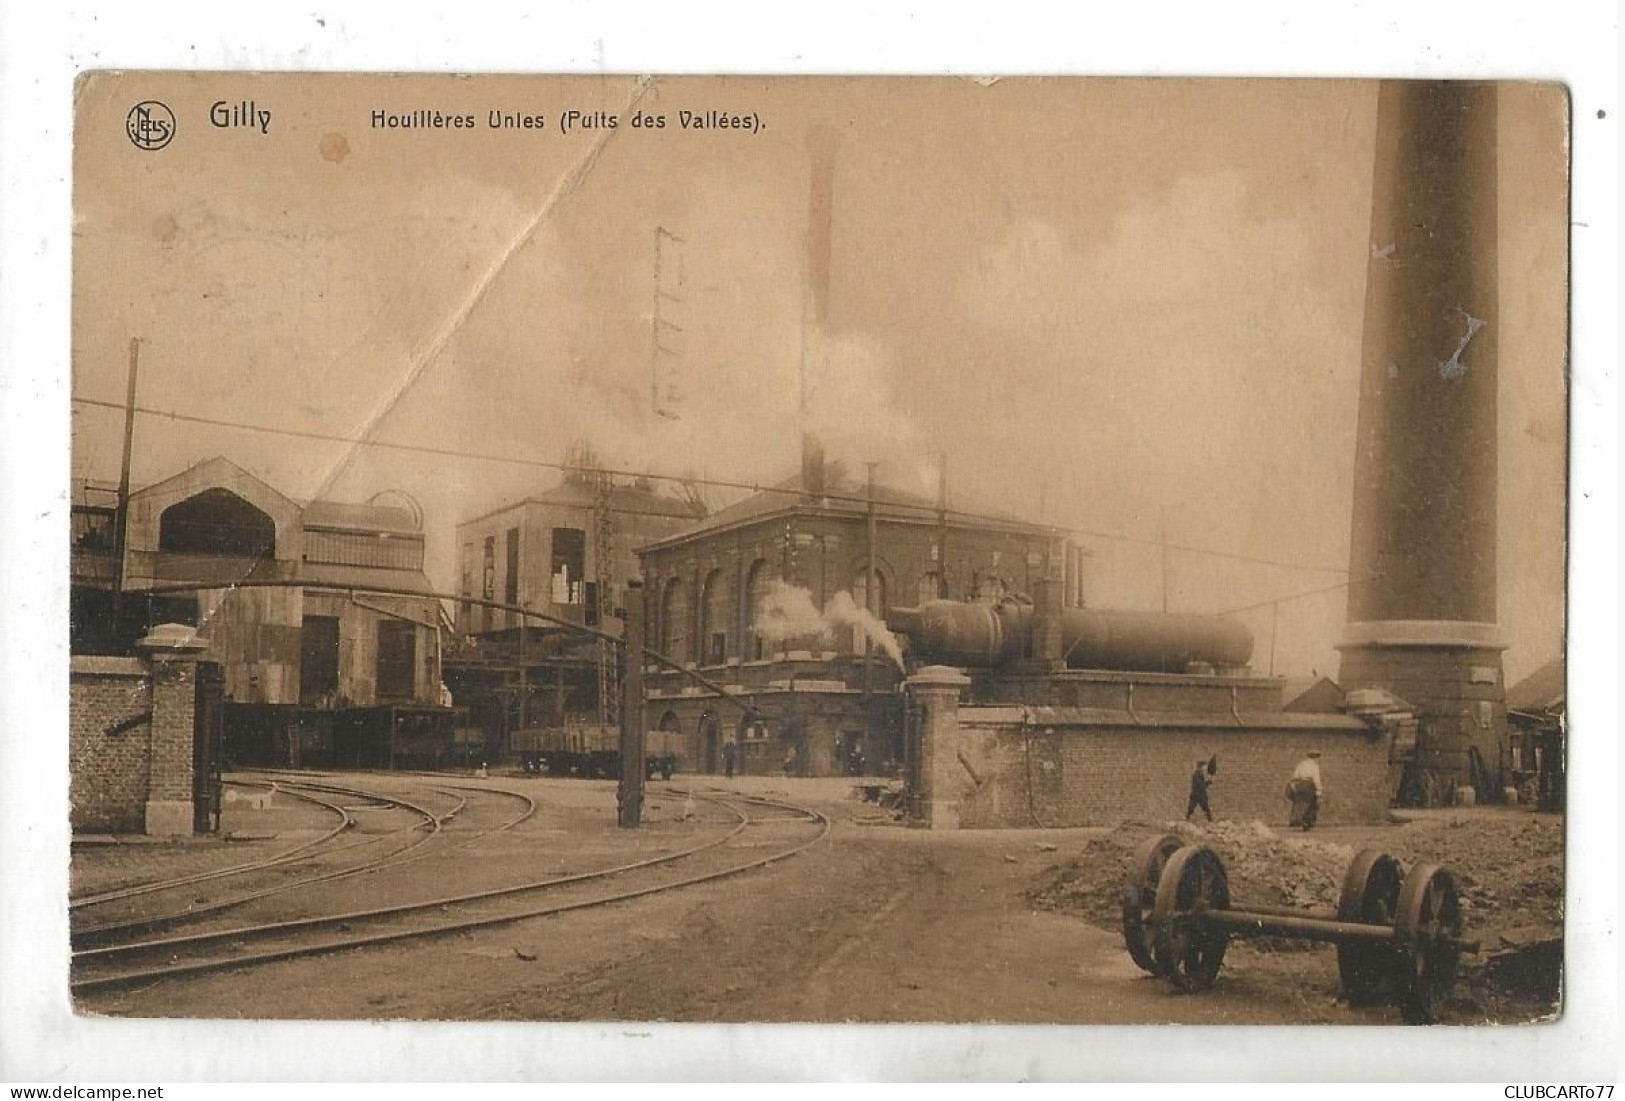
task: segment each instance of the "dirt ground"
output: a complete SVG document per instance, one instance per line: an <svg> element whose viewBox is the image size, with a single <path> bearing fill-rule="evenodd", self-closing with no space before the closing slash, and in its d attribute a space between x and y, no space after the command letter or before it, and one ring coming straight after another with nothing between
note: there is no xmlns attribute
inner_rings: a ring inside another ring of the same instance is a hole
<svg viewBox="0 0 1625 1101"><path fill-rule="evenodd" d="M1391 853L1408 869L1414 862L1432 862L1452 872L1460 890L1467 938L1480 942L1482 953L1464 957L1450 1017L1455 1021L1524 1021L1548 1018L1559 1012L1564 874L1562 817L1498 807L1453 811L1399 812L1395 824L1379 827L1338 827L1305 832L1257 822L1167 823L1131 822L1088 842L1080 854L1049 869L1029 896L1037 906L1080 917L1101 929L1118 930L1121 914L1115 898L1099 889L1101 882L1128 882L1135 850L1146 837L1170 831L1215 849L1224 864L1233 906L1336 908L1343 873L1359 849L1370 847ZM1241 966L1290 974L1298 969L1291 956L1306 953L1331 957L1331 949L1301 941L1266 939L1232 944L1224 972Z"/></svg>
<svg viewBox="0 0 1625 1101"><path fill-rule="evenodd" d="M733 790L778 795L825 810L835 821L830 837L799 856L735 878L581 912L86 996L80 1011L110 1015L501 1020L903 1021L1061 1023L1397 1023L1394 1010L1350 1008L1341 1003L1332 949L1281 951L1246 943L1233 946L1213 991L1188 997L1138 970L1122 947L1116 903L1133 846L1165 824L1140 822L1117 829L928 832L901 826L842 781L740 778ZM1331 904L1344 868L1356 849L1374 844L1404 859L1434 859L1457 872L1465 886L1469 931L1495 953L1467 969L1450 1019L1526 1021L1554 1013L1555 960L1561 953L1562 819L1484 809L1379 827L1329 829L1305 836L1253 823L1221 823L1199 832L1225 859L1234 898L1276 904ZM589 867L674 849L725 828L717 816L689 815L677 781L651 785L647 829L616 831L612 783L494 776L484 783L533 794L544 808L532 823L449 856L397 869L395 883L340 881L299 896L305 911L349 905L358 897L447 894L459 886ZM249 842L75 847L75 889L84 890L283 849L321 820L288 818L265 830L254 812L235 805L225 824ZM366 783L433 787L432 779L372 776Z"/></svg>

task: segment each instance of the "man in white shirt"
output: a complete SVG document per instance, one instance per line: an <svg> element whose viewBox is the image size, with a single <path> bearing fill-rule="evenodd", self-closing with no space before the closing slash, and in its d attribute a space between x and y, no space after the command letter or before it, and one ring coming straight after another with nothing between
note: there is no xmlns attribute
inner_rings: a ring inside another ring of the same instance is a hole
<svg viewBox="0 0 1625 1101"><path fill-rule="evenodd" d="M1322 779L1318 763L1321 754L1317 751L1312 751L1295 766L1288 792L1293 801L1291 824L1300 826L1305 830L1312 828L1318 816L1318 808L1323 792Z"/></svg>

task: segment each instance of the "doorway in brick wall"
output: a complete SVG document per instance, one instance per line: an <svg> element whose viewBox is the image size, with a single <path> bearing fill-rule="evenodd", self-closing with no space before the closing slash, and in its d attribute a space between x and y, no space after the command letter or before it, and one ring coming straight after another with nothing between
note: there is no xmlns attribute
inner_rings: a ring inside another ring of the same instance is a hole
<svg viewBox="0 0 1625 1101"><path fill-rule="evenodd" d="M193 743L193 829L195 833L213 833L219 830L221 803L221 752L224 706L224 676L222 666L211 662L199 662L196 666Z"/></svg>

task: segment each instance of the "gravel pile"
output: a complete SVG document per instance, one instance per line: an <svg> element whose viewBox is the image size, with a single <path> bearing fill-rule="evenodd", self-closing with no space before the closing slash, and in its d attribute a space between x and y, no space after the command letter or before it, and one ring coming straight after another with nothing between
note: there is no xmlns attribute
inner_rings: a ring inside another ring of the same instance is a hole
<svg viewBox="0 0 1625 1101"><path fill-rule="evenodd" d="M1467 935L1483 945L1482 955L1463 957L1463 984L1458 987L1458 1010L1470 1017L1480 1012L1490 1019L1538 1019L1557 1010L1561 977L1564 874L1564 828L1561 818L1509 813L1422 816L1409 823L1339 833L1354 844L1331 843L1314 834L1274 829L1259 822L1127 822L1110 833L1093 839L1077 854L1048 870L1029 896L1035 907L1073 914L1100 928L1117 931L1121 920L1119 894L1131 879L1135 851L1146 838L1169 832L1215 849L1225 867L1233 905L1283 906L1328 909L1336 905L1343 875L1359 848L1374 847L1395 855L1406 870L1421 861L1439 864L1455 876L1461 896ZM1254 937L1248 947L1268 953L1313 949L1309 942Z"/></svg>
<svg viewBox="0 0 1625 1101"><path fill-rule="evenodd" d="M1030 896L1040 908L1070 911L1103 928L1116 929L1120 919L1119 892L1131 881L1135 851L1146 838L1172 832L1192 843L1210 846L1224 863L1233 904L1325 908L1335 907L1343 874L1356 852L1351 847L1278 832L1260 822L1218 822L1198 825L1184 822L1127 822L1108 835L1091 840L1080 855L1052 869Z"/></svg>
<svg viewBox="0 0 1625 1101"><path fill-rule="evenodd" d="M1436 817L1412 822L1395 833L1399 854L1440 864L1455 875L1468 921L1489 950L1562 935L1564 878L1563 821L1547 816L1511 815L1492 819L1456 817Z"/></svg>

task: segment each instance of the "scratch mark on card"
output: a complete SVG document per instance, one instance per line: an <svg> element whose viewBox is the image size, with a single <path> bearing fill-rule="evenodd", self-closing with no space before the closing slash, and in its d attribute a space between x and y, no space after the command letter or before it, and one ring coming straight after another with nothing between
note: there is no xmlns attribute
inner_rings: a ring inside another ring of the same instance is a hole
<svg viewBox="0 0 1625 1101"><path fill-rule="evenodd" d="M1483 319L1478 318L1457 307L1457 311L1466 319L1467 326L1465 334L1448 360L1440 363L1439 374L1442 379L1451 379L1459 377L1467 372L1468 367L1461 358L1468 345L1476 334L1486 323Z"/></svg>
<svg viewBox="0 0 1625 1101"><path fill-rule="evenodd" d="M368 415L360 433L323 480L311 499L324 498L364 444L460 329L519 250L531 241L559 203L578 189L592 171L609 141L626 126L603 129L573 167L563 175L532 216L509 242L473 280L467 292L407 365L399 381ZM637 78L629 98L618 114L623 120L638 106L654 83L653 78L645 75Z"/></svg>

